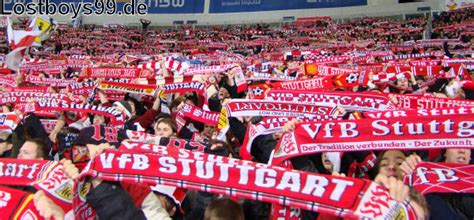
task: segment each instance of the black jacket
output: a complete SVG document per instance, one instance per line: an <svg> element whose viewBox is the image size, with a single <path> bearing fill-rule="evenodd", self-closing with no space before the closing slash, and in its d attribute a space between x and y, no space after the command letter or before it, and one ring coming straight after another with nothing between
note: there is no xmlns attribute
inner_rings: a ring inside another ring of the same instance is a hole
<svg viewBox="0 0 474 220"><path fill-rule="evenodd" d="M428 203L430 214L430 220L440 220L451 219L455 220L474 219L474 195L470 194L450 193L432 193L425 196Z"/></svg>
<svg viewBox="0 0 474 220"><path fill-rule="evenodd" d="M146 218L142 210L135 206L135 204L133 200L128 193L121 188L120 185L109 182L104 181L95 188L95 189L88 194L86 198L91 207L96 211L97 216L101 219L127 220L131 219L138 220L145 220Z"/></svg>

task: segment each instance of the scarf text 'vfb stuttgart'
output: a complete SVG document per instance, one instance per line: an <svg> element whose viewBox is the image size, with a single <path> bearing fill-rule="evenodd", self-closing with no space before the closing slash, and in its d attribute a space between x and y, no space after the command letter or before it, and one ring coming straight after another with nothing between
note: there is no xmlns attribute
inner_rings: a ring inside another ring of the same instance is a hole
<svg viewBox="0 0 474 220"><path fill-rule="evenodd" d="M0 96L0 105L11 103L14 104L22 103L26 103L30 101L33 98L37 100L41 100L56 99L58 100L67 98L66 94L53 93L41 92L26 92L28 91L22 92L17 92L14 91L10 92L3 92Z"/></svg>
<svg viewBox="0 0 474 220"><path fill-rule="evenodd" d="M236 99L232 99L227 106L227 111L230 117L251 116L276 116L295 117L299 116L301 117L316 118L333 114L336 108L336 103L323 102L307 104L301 103L260 100Z"/></svg>
<svg viewBox="0 0 474 220"><path fill-rule="evenodd" d="M195 92L200 95L205 95L206 87L208 87L204 84L200 82L194 81L190 81L192 82L185 82L169 83L162 85L158 87L163 90L166 93L173 93L177 92L180 93L191 92Z"/></svg>
<svg viewBox="0 0 474 220"><path fill-rule="evenodd" d="M436 193L474 193L474 165L470 164L435 163L423 162L417 165L413 173L404 177L404 181L414 187L419 192L423 194Z"/></svg>
<svg viewBox="0 0 474 220"><path fill-rule="evenodd" d="M386 110L389 106L389 101L386 95L375 93L362 93L340 92L318 91L314 92L305 90L275 90L273 89L266 93L266 100L281 101L301 103L315 103L328 102L335 103L342 106L345 110L362 111L377 111Z"/></svg>
<svg viewBox="0 0 474 220"><path fill-rule="evenodd" d="M367 118L363 120L329 121L305 123L300 123L296 125L294 131L283 135L275 151L273 164L279 164L283 161L295 156L311 154L320 152L337 151L353 151L397 149L404 150L452 147L459 147L474 148L474 108L458 108L460 109L446 110L419 110L415 113L408 111L399 111L371 113L373 118Z"/></svg>
<svg viewBox="0 0 474 220"><path fill-rule="evenodd" d="M49 100L47 101L42 101L31 103L27 103L25 107L25 112L46 111L50 110L53 111L63 111L82 112L103 115L110 118L112 122L117 123L125 123L125 116L119 111L112 107L104 107L99 105L81 104L70 103L60 102L53 100Z"/></svg>
<svg viewBox="0 0 474 220"><path fill-rule="evenodd" d="M250 124L247 128L246 134L241 148L240 155L242 159L248 160L252 160L251 151L252 144L256 137L262 135L266 135L282 131L283 127L286 123L294 118L308 122L313 120L306 119L302 118L290 117L263 117L262 120L255 124ZM341 117L337 116L323 116L325 117L316 119L316 121L331 120L337 120Z"/></svg>
<svg viewBox="0 0 474 220"><path fill-rule="evenodd" d="M72 197L73 181L67 178L63 172L63 168L62 164L56 161L36 160L28 160L4 158L0 160L0 182L5 185L27 186L30 185L39 190L43 190L49 198L50 198L66 212L72 209Z"/></svg>
<svg viewBox="0 0 474 220"><path fill-rule="evenodd" d="M206 111L199 107L187 103L182 106L179 112L185 117L190 118L199 122L210 125L217 126L219 122L220 113L218 112Z"/></svg>
<svg viewBox="0 0 474 220"><path fill-rule="evenodd" d="M94 158L81 174L81 178L88 176L97 177L107 181L142 182L152 185L161 184L243 198L268 202L344 217L369 218L380 219L387 215L396 215L400 210L400 204L390 199L387 191L380 186L367 180L321 175L241 160L179 149L158 146L154 146L155 153L138 153L127 151L121 151L109 150ZM387 202L376 206L378 199L382 199Z"/></svg>
<svg viewBox="0 0 474 220"><path fill-rule="evenodd" d="M390 94L394 96L397 101L398 102L394 104L399 108L404 109L422 109L445 108L450 108L462 106L468 107L469 106L474 106L474 101L465 100L461 100L446 98L435 98L423 97L410 95Z"/></svg>

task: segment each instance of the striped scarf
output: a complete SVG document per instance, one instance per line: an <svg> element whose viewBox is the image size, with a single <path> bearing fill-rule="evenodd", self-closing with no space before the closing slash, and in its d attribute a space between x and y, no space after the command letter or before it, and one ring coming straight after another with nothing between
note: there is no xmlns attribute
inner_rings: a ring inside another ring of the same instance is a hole
<svg viewBox="0 0 474 220"><path fill-rule="evenodd" d="M151 185L160 184L201 191L279 204L333 215L341 217L372 218L381 217L385 215L397 213L403 205L390 199L387 191L378 185L366 180L329 176L299 171L241 160L179 149L154 145L146 145L141 148L151 149L146 152L139 153L125 150L109 150L94 158L80 176L84 178L88 176L98 177L106 181L121 181L133 183L146 183ZM386 202L383 206L373 207L377 200L383 198ZM129 158L130 162L120 164L118 158Z"/></svg>

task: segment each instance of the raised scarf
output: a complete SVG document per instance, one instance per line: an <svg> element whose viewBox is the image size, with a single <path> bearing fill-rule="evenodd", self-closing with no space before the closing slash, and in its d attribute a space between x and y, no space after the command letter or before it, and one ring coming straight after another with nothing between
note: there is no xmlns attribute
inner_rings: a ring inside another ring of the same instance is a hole
<svg viewBox="0 0 474 220"><path fill-rule="evenodd" d="M445 108L466 107L470 107L474 106L474 101L457 99L443 98L426 97L420 96L405 95L397 94L391 94L397 101L393 103L399 108L404 109L428 109Z"/></svg>
<svg viewBox="0 0 474 220"><path fill-rule="evenodd" d="M11 91L20 92L37 92L46 93L49 87L47 86L21 86L19 87L12 87L6 88L4 89L5 93L6 91L13 92Z"/></svg>
<svg viewBox="0 0 474 220"><path fill-rule="evenodd" d="M8 220L27 219L43 219L37 210L34 204L33 199L33 194L19 190L16 190L8 187L0 186L0 218Z"/></svg>
<svg viewBox="0 0 474 220"><path fill-rule="evenodd" d="M81 178L92 176L111 181L121 181L134 183L161 184L196 190L261 201L275 203L342 217L374 218L396 213L400 210L400 205L389 198L388 192L378 185L367 180L338 177L310 173L230 158L161 146L153 146L153 153L138 153L127 151L119 151L109 150L94 158L81 174ZM377 207L371 206L381 199L386 202ZM125 159L130 162L119 162Z"/></svg>
<svg viewBox="0 0 474 220"><path fill-rule="evenodd" d="M279 88L289 90L300 90L325 89L337 88L352 87L360 85L366 85L368 81L368 73L364 71L360 71L360 73L347 73L331 76L320 77L316 77L311 79L294 81L286 82L272 83L271 87L275 88Z"/></svg>
<svg viewBox="0 0 474 220"><path fill-rule="evenodd" d="M15 113L13 112L10 112L6 113L0 113L0 130L12 132L21 121L23 119Z"/></svg>
<svg viewBox="0 0 474 220"><path fill-rule="evenodd" d="M16 87L16 85L15 76L13 75L4 75L6 76L0 75L0 85L5 85L11 87Z"/></svg>
<svg viewBox="0 0 474 220"><path fill-rule="evenodd" d="M293 81L297 79L297 77L286 76L277 74L266 73L254 72L248 72L247 76L244 78L249 81L264 81L268 80L273 81Z"/></svg>
<svg viewBox="0 0 474 220"><path fill-rule="evenodd" d="M225 65L206 66L195 67L187 69L184 72L183 70L183 75L188 76L192 75L196 75L210 73L219 73L224 72L236 66L232 64L227 64Z"/></svg>
<svg viewBox="0 0 474 220"><path fill-rule="evenodd" d="M200 95L205 95L206 93L206 85L200 82L196 81L192 81L190 82L186 82L168 83L160 86L159 88L163 90L164 92L169 93L176 93L195 92Z"/></svg>
<svg viewBox="0 0 474 220"><path fill-rule="evenodd" d="M64 79L46 78L37 76L29 75L26 77L26 81L30 83L42 85L46 85L54 87L65 87L70 84L74 82L75 82L75 80L69 79Z"/></svg>
<svg viewBox="0 0 474 220"><path fill-rule="evenodd" d="M474 193L474 165L470 164L435 163L423 162L418 164L412 173L404 177L404 181L414 187L419 192L422 194L437 193L467 193L471 194Z"/></svg>
<svg viewBox="0 0 474 220"><path fill-rule="evenodd" d="M318 72L317 73L318 76L330 76L337 75L341 74L354 72L353 70L349 69L333 67L321 65L320 64L317 68Z"/></svg>
<svg viewBox="0 0 474 220"><path fill-rule="evenodd" d="M240 153L241 158L245 160L252 160L251 151L252 144L256 137L262 135L266 135L282 131L284 125L289 121L295 118L301 121L318 121L329 120L333 119L336 120L339 118L336 116L327 116L327 115L315 120L311 120L300 117L265 117L261 119L258 123L249 125L247 127L246 134L243 141Z"/></svg>
<svg viewBox="0 0 474 220"><path fill-rule="evenodd" d="M98 105L82 104L69 103L63 102L59 102L55 100L49 100L45 101L41 101L32 103L27 103L25 108L25 112L46 111L67 111L89 113L103 115L110 118L112 123L118 123L116 124L124 123L126 120L124 114L115 109L111 107L106 107Z"/></svg>
<svg viewBox="0 0 474 220"><path fill-rule="evenodd" d="M89 95L92 90L96 87L96 83L91 81L87 82L76 82L72 83L67 86L67 91L72 93L75 95Z"/></svg>
<svg viewBox="0 0 474 220"><path fill-rule="evenodd" d="M5 104L12 103L12 104L19 103L27 103L30 99L34 98L38 100L55 99L61 100L66 98L68 97L64 94L54 93L42 92L38 92L22 91L16 92L12 91L14 92L4 92L0 94L0 104Z"/></svg>
<svg viewBox="0 0 474 220"><path fill-rule="evenodd" d="M381 57L384 62L395 60L399 60L414 59L424 58L428 58L432 56L437 56L441 55L437 52L425 52L427 53L411 54L407 54L393 55Z"/></svg>
<svg viewBox="0 0 474 220"><path fill-rule="evenodd" d="M66 212L72 208L72 188L73 181L67 178L63 172L63 168L62 164L56 161L38 160L26 160L18 159L2 158L0 161L0 182L5 185L28 186L33 186L39 190L43 190L48 196L50 198Z"/></svg>
<svg viewBox="0 0 474 220"><path fill-rule="evenodd" d="M220 114L219 112L215 112L203 110L202 108L192 105L186 102L180 110L180 115L181 113L184 117L189 118L196 121L211 125L216 126L219 124Z"/></svg>
<svg viewBox="0 0 474 220"><path fill-rule="evenodd" d="M316 91L316 92L305 90L284 90L272 89L266 93L266 100L279 101L293 102L300 103L313 103L328 102L335 103L343 107L344 109L354 111L381 111L386 110L389 106L389 100L386 95L377 93L369 93L371 92L364 93L342 92Z"/></svg>
<svg viewBox="0 0 474 220"><path fill-rule="evenodd" d="M227 106L227 111L230 117L251 116L280 116L293 117L302 116L310 118L317 118L324 115L332 115L336 108L336 103L331 103L321 102L308 104L291 102L272 101L262 100L234 99L232 99Z"/></svg>
<svg viewBox="0 0 474 220"><path fill-rule="evenodd" d="M122 83L112 82L102 81L98 86L99 89L104 90L114 91L139 94L154 96L155 95L157 90L157 86L155 85L148 85L129 83Z"/></svg>
<svg viewBox="0 0 474 220"><path fill-rule="evenodd" d="M140 69L136 68L120 68L100 67L96 67L92 68L91 67L84 69L81 73L80 78L142 78L140 75Z"/></svg>
<svg viewBox="0 0 474 220"><path fill-rule="evenodd" d="M278 164L292 157L322 152L345 151L388 150L388 149L411 150L457 147L473 148L474 144L473 129L472 130L474 110L461 109L441 110L434 111L432 110L377 112L369 114L369 118L362 120L328 121L296 124L294 131L283 135L275 150L273 164Z"/></svg>

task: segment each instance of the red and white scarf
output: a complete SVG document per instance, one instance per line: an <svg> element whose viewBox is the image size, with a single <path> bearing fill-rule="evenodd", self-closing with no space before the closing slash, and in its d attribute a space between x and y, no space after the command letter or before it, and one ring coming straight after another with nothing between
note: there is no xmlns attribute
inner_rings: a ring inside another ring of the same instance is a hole
<svg viewBox="0 0 474 220"><path fill-rule="evenodd" d="M352 87L360 85L366 85L368 81L368 73L364 71L359 72L361 73L348 73L331 76L321 77L316 77L311 79L287 82L276 83L272 83L272 88L280 88L288 90L302 90L323 89L337 88Z"/></svg>
<svg viewBox="0 0 474 220"><path fill-rule="evenodd" d="M337 75L341 74L354 72L353 70L349 69L333 67L321 65L319 65L317 69L318 71L318 76L330 76Z"/></svg>
<svg viewBox="0 0 474 220"><path fill-rule="evenodd" d="M474 60L472 59L446 59L442 61L443 66L450 66L452 64L464 64L466 68L470 70L474 69Z"/></svg>
<svg viewBox="0 0 474 220"><path fill-rule="evenodd" d="M231 71L233 72L234 76L234 80L237 87L237 92L240 93L246 90L247 90L247 82L245 76L241 67L239 65L238 67L234 67Z"/></svg>
<svg viewBox="0 0 474 220"><path fill-rule="evenodd" d="M251 81L260 81L264 80L277 81L293 81L297 79L297 77L286 76L282 75L267 73L252 72L248 72L247 77L246 75L246 80Z"/></svg>
<svg viewBox="0 0 474 220"><path fill-rule="evenodd" d="M432 56L439 56L443 54L441 52L441 54L437 52L425 52L427 53L413 54L405 54L386 56L382 57L382 60L385 62L393 60L400 60L413 59L424 58L428 58Z"/></svg>
<svg viewBox="0 0 474 220"><path fill-rule="evenodd" d="M439 65L442 60L437 59L435 60L415 60L409 61L410 65L416 67L436 66Z"/></svg>
<svg viewBox="0 0 474 220"><path fill-rule="evenodd" d="M72 93L75 95L89 95L91 91L95 88L96 84L95 82L90 81L88 82L76 82L72 83L67 86L67 91Z"/></svg>
<svg viewBox="0 0 474 220"><path fill-rule="evenodd" d="M153 61L155 62L151 62L139 64L138 63L137 68L142 69L148 69L157 70L161 69L161 67L160 62L159 62Z"/></svg>
<svg viewBox="0 0 474 220"><path fill-rule="evenodd" d="M80 78L141 78L140 73L140 69L136 68L120 68L100 67L96 67L94 68L88 68L84 69L80 76Z"/></svg>
<svg viewBox="0 0 474 220"><path fill-rule="evenodd" d="M138 153L127 151L117 151L109 150L94 158L80 176L82 178L89 176L98 177L106 181L121 181L135 183L146 183L152 185L159 184L226 195L233 197L238 197L274 203L343 217L368 218L380 218L385 215L397 213L400 208L399 204L390 199L387 191L380 186L367 180L329 176L299 171L225 157L218 156L168 147L152 146L156 151L152 153ZM119 158L130 158L130 163L119 163ZM372 207L381 199L386 202L376 207Z"/></svg>
<svg viewBox="0 0 474 220"><path fill-rule="evenodd" d="M409 78L411 77L409 73L410 72L401 72L399 73L390 73L377 75L373 75L372 78L373 82L376 83L385 83L393 81L399 79L405 78Z"/></svg>
<svg viewBox="0 0 474 220"><path fill-rule="evenodd" d="M397 101L395 104L398 108L403 109L426 109L445 108L466 107L470 107L474 106L474 101L456 99L427 97L416 96L396 94L392 94Z"/></svg>
<svg viewBox="0 0 474 220"><path fill-rule="evenodd" d="M165 137L161 137L156 135L152 135L147 133L134 131L130 130L126 130L125 133L126 137L130 140L123 140L120 144L120 150L130 150L138 152L153 152L158 151L152 146L156 145L181 149L191 150L201 152L212 152L211 147L206 143L178 138Z"/></svg>
<svg viewBox="0 0 474 220"><path fill-rule="evenodd" d="M191 68L188 69L183 72L183 75L187 76L192 75L204 74L209 73L219 73L224 72L231 68L235 67L235 65L231 64L226 64L228 65L223 65L207 66L203 66Z"/></svg>
<svg viewBox="0 0 474 220"><path fill-rule="evenodd" d="M266 100L279 101L302 103L316 103L327 102L334 103L343 107L344 109L354 111L381 111L386 110L389 106L389 101L386 95L382 94L374 93L363 93L343 92L339 92L317 91L316 92L305 90L284 90L272 89L266 93Z"/></svg>
<svg viewBox="0 0 474 220"><path fill-rule="evenodd" d="M48 92L49 87L47 86L23 86L19 87L13 87L5 88L4 92L13 92L11 91L20 92L39 92L44 93Z"/></svg>
<svg viewBox="0 0 474 220"><path fill-rule="evenodd" d="M474 193L474 165L470 164L434 163L424 162L418 164L414 171L410 174L404 177L404 181L408 183L412 186L419 192L423 194L436 193Z"/></svg>
<svg viewBox="0 0 474 220"><path fill-rule="evenodd" d="M171 70L171 71L175 71L179 73L187 73L190 68L191 66L192 65L186 62L182 62L178 61L171 57L166 57L165 60L165 67Z"/></svg>
<svg viewBox="0 0 474 220"><path fill-rule="evenodd" d="M0 94L0 104L14 103L25 103L29 101L29 100L33 98L38 99L51 99L66 100L67 98L68 97L64 94L55 93L41 92L20 91L18 92L13 91L11 92L4 92Z"/></svg>
<svg viewBox="0 0 474 220"><path fill-rule="evenodd" d="M356 151L377 150L398 149L402 150L425 149L453 147L458 147L473 148L474 144L473 131L472 127L474 114L473 110L460 112L463 109L454 109L450 111L437 110L439 111L420 110L414 114L407 111L400 111L371 113L373 118L367 118L363 120L329 121L306 123L300 123L296 125L295 130L282 136L274 154L274 164L278 164L292 157L322 152L341 151ZM454 118L451 113L458 111Z"/></svg>
<svg viewBox="0 0 474 220"><path fill-rule="evenodd" d="M59 65L61 66L47 68L43 68L37 69L37 72L46 73L44 74L51 75L55 76L61 73L60 67L61 69L63 65Z"/></svg>
<svg viewBox="0 0 474 220"><path fill-rule="evenodd" d="M256 124L252 124L247 127L246 134L242 144L242 147L240 153L241 158L245 160L252 160L251 151L252 144L256 137L262 135L266 135L282 131L284 124L296 117L264 117L261 121ZM325 116L315 121L332 120L330 119L336 120L339 118L336 116ZM312 121L316 120L311 120L299 117L298 120L307 122Z"/></svg>
<svg viewBox="0 0 474 220"><path fill-rule="evenodd" d="M5 85L11 87L16 87L16 85L15 76L13 75L4 75L6 76L0 75L0 85Z"/></svg>
<svg viewBox="0 0 474 220"><path fill-rule="evenodd" d="M179 114L183 116L202 123L211 125L216 126L219 124L220 113L218 112L214 112L203 110L202 108L186 103L186 105L185 103L181 109L180 108Z"/></svg>
<svg viewBox="0 0 474 220"><path fill-rule="evenodd" d="M0 218L8 220L25 219L43 219L40 214L37 210L34 204L33 198L33 194L19 190L16 190L8 187L0 186Z"/></svg>
<svg viewBox="0 0 474 220"><path fill-rule="evenodd" d="M65 87L70 84L75 82L75 80L68 79L64 79L48 78L30 75L29 74L26 78L26 81L30 83L41 85L46 85L54 87Z"/></svg>
<svg viewBox="0 0 474 220"><path fill-rule="evenodd" d="M43 190L48 196L50 198L66 212L68 212L72 207L72 193L71 193L73 181L67 178L63 172L63 168L62 164L56 161L36 160L28 160L4 158L5 159L0 159L0 182L5 185L32 186L39 190Z"/></svg>
<svg viewBox="0 0 474 220"><path fill-rule="evenodd" d="M121 92L131 93L147 95L153 96L155 95L157 90L157 86L155 85L149 85L139 84L127 83L107 82L104 81L99 84L98 88L102 90L116 91Z"/></svg>
<svg viewBox="0 0 474 220"><path fill-rule="evenodd" d="M22 120L22 117L18 116L17 114L13 112L8 112L10 113L1 113L0 116L0 130L3 131L12 132Z"/></svg>
<svg viewBox="0 0 474 220"><path fill-rule="evenodd" d="M163 85L172 83L191 82L199 81L202 79L202 75L194 75L190 76L174 75L176 76L161 77L157 77L156 80L156 84L159 85Z"/></svg>
<svg viewBox="0 0 474 220"><path fill-rule="evenodd" d="M42 101L31 103L27 103L24 110L25 112L46 111L66 111L87 113L91 113L96 114L103 115L110 118L112 123L123 124L126 120L125 115L120 112L114 108L110 107L106 107L98 105L83 104L79 104L62 102L55 100L50 100L46 101Z"/></svg>
<svg viewBox="0 0 474 220"><path fill-rule="evenodd" d="M227 110L229 117L252 116L279 116L294 117L301 116L299 117L317 118L321 116L328 115L332 115L336 108L336 104L332 103L321 102L309 104L290 102L271 101L263 100L234 99L233 99L227 104Z"/></svg>
<svg viewBox="0 0 474 220"><path fill-rule="evenodd" d="M348 56L322 56L313 54L309 54L305 56L305 62L306 64L315 63L323 63L327 64L332 63L338 63L343 62L350 59L350 57Z"/></svg>
<svg viewBox="0 0 474 220"><path fill-rule="evenodd" d="M166 93L176 93L195 92L200 95L205 95L206 93L206 85L200 82L194 81L190 81L192 82L185 82L169 83L162 85L158 87Z"/></svg>

